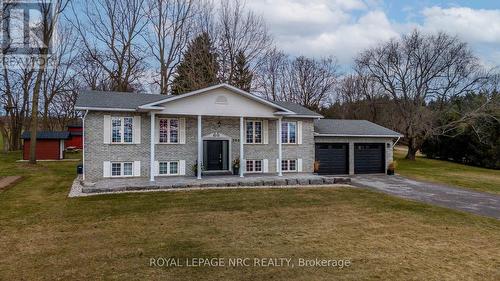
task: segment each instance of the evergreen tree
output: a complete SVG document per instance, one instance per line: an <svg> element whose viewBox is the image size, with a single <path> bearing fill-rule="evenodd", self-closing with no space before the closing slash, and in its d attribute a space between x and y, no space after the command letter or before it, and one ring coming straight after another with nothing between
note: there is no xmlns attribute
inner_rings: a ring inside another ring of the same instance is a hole
<svg viewBox="0 0 500 281"><path fill-rule="evenodd" d="M236 87L248 92L251 88L251 86L253 75L249 68L246 58L246 57L243 51L239 51L235 59L235 67L233 80L231 84Z"/></svg>
<svg viewBox="0 0 500 281"><path fill-rule="evenodd" d="M208 33L202 33L191 41L188 46L186 51L183 56L182 60L177 67L177 73L172 84L172 94L177 95L196 90L219 83L217 76L219 68L217 61L217 56L209 36Z"/></svg>

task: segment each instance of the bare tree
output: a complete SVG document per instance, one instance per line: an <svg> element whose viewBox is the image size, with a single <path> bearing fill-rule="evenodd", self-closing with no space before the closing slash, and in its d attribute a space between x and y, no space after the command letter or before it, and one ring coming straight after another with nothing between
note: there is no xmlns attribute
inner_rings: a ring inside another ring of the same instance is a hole
<svg viewBox="0 0 500 281"><path fill-rule="evenodd" d="M350 74L343 77L339 82L336 91L336 99L343 105L343 109L346 113L345 118L352 118L357 119L361 118L376 122L379 120L380 108L379 104L382 99L383 95L380 87L372 77L356 74ZM362 103L367 106L360 106L360 103Z"/></svg>
<svg viewBox="0 0 500 281"><path fill-rule="evenodd" d="M359 73L372 77L386 93L390 95L396 104L399 113L404 121L403 128L408 147L407 159L415 159L416 152L420 147L426 134L434 133L436 128L435 117L441 113L450 99L471 91L478 90L487 79L477 58L465 43L456 38L443 33L427 35L415 30L411 34L402 36L399 40L395 39L364 51L356 58L356 66ZM440 105L439 110L431 111L425 104L430 101L437 101Z"/></svg>
<svg viewBox="0 0 500 281"><path fill-rule="evenodd" d="M32 164L36 164L36 149L38 125L38 111L40 90L43 78L46 70L48 58L48 50L47 46L49 46L54 36L55 30L59 18L69 1L64 0L50 1L48 0L43 2L39 3L41 14L41 24L40 28L42 32L42 41L43 45L40 49L39 57L41 62L38 68L33 90L32 99L30 131L30 153L29 162Z"/></svg>
<svg viewBox="0 0 500 281"><path fill-rule="evenodd" d="M130 91L140 86L140 80L144 71L144 65L145 51L141 43L141 39L140 35L146 26L146 19L143 7L145 0L90 0L85 2L84 7L82 7L84 16L77 14L74 6L72 6L74 15L71 21L79 34L82 47L86 58L93 60L94 63L99 65L109 78L110 90L119 91Z"/></svg>
<svg viewBox="0 0 500 281"><path fill-rule="evenodd" d="M58 31L57 41L51 53L50 58L54 67L46 70L43 76L41 91L43 93L42 98L42 125L45 130L53 130L54 128L51 121L51 108L54 103L54 99L60 94L73 90L73 82L72 82L77 74L73 69L76 53L76 40L75 36L72 36L73 28L61 26Z"/></svg>
<svg viewBox="0 0 500 281"><path fill-rule="evenodd" d="M287 79L288 83L286 100L295 102L312 109L318 109L330 96L333 92L335 87L338 75L338 66L336 62L333 58L324 58L317 60L301 56L297 58L291 63Z"/></svg>
<svg viewBox="0 0 500 281"><path fill-rule="evenodd" d="M243 52L247 61L251 67L251 71L254 71L259 65L271 45L272 41L267 29L264 19L251 11L245 9L245 3L239 0L221 0L220 4L219 15L216 25L215 31L216 45L218 49L221 69L220 80L224 82L232 83L236 66L236 58L239 52Z"/></svg>
<svg viewBox="0 0 500 281"><path fill-rule="evenodd" d="M280 50L273 48L266 55L256 71L255 87L257 92L266 98L270 100L278 101L283 99L285 87L285 72L288 67L289 59L287 55Z"/></svg>
<svg viewBox="0 0 500 281"><path fill-rule="evenodd" d="M154 81L159 84L161 94L168 94L171 83L172 77L179 62L183 52L192 35L194 27L193 19L196 8L194 5L194 0L148 0L145 10L152 31L144 37L149 47L150 52L159 65L159 81Z"/></svg>

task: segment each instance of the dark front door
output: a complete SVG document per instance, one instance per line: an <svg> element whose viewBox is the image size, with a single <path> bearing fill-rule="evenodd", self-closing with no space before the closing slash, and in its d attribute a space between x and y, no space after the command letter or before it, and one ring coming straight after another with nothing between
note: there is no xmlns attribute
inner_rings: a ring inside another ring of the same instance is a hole
<svg viewBox="0 0 500 281"><path fill-rule="evenodd" d="M206 170L223 170L227 169L227 157L227 153L225 153L225 149L227 152L227 141L221 140L206 140Z"/></svg>
<svg viewBox="0 0 500 281"><path fill-rule="evenodd" d="M316 144L315 155L316 159L319 163L319 167L318 174L348 174L348 143L322 143Z"/></svg>

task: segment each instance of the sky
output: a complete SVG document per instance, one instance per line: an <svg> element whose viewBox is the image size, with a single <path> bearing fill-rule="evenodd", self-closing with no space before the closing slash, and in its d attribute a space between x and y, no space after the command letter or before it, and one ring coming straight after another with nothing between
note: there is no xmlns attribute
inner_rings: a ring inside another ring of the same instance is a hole
<svg viewBox="0 0 500 281"><path fill-rule="evenodd" d="M353 59L361 50L409 32L416 27L427 32L443 31L457 36L469 44L474 51L480 58L484 65L491 67L500 66L500 0L441 1L431 0L412 1L366 0L252 0L247 2L247 6L264 17L277 46L292 55L302 55L318 57L334 55L342 66L352 65Z"/></svg>

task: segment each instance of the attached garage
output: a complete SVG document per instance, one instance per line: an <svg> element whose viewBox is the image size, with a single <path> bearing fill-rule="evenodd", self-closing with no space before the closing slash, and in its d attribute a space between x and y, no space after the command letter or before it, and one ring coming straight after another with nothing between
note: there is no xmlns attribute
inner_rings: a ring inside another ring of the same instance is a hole
<svg viewBox="0 0 500 281"><path fill-rule="evenodd" d="M318 164L318 169L317 173L325 175L330 174L349 174L349 156L348 158L349 144L347 143L316 143L315 146L315 157Z"/></svg>
<svg viewBox="0 0 500 281"><path fill-rule="evenodd" d="M315 121L315 134L314 138L315 144L315 149L316 173L325 175L346 174L364 174L385 173L389 164L393 161L393 143L403 135L371 122L364 120L319 119Z"/></svg>
<svg viewBox="0 0 500 281"><path fill-rule="evenodd" d="M385 173L385 164L386 160L385 145L384 143L354 143L354 174L366 174L381 173Z"/></svg>

